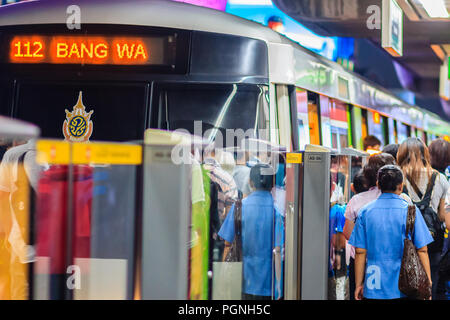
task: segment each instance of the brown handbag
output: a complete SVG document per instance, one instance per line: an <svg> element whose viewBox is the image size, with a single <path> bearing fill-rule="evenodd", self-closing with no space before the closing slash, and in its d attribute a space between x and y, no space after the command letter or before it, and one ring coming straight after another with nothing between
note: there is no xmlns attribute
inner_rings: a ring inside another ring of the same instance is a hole
<svg viewBox="0 0 450 320"><path fill-rule="evenodd" d="M420 299L425 300L430 298L431 294L431 289L428 277L418 255L415 247L413 241L407 238L410 233L412 238L414 229L416 212L416 206L409 206L408 210L406 226L406 237L404 241L404 247L399 279L398 286L400 291L404 294L413 299Z"/></svg>

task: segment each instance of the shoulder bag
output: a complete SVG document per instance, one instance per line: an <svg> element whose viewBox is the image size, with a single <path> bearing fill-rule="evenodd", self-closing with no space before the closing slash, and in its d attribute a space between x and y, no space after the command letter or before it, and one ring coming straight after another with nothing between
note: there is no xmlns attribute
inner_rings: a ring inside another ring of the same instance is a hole
<svg viewBox="0 0 450 320"><path fill-rule="evenodd" d="M417 195L421 200L414 203L420 210L428 228L432 236L434 241L428 246L429 252L441 252L443 245L444 233L444 229L439 219L438 215L435 211L431 206L431 197L432 193L438 173L434 171L431 178L428 183L427 188L425 195L422 194L414 181L408 175L407 178L411 185Z"/></svg>
<svg viewBox="0 0 450 320"><path fill-rule="evenodd" d="M415 206L408 206L407 220L406 225L406 231L404 243L403 255L401 264L399 280L398 284L399 290L410 298L426 300L431 296L431 289L428 277L418 255L415 247L413 241L408 238L408 234L411 234L411 239L412 239L414 231L416 209Z"/></svg>

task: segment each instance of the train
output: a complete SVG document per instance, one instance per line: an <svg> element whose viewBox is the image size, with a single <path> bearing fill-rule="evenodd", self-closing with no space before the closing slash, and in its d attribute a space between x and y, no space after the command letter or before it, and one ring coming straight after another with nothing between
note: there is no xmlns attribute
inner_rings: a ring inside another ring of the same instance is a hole
<svg viewBox="0 0 450 320"><path fill-rule="evenodd" d="M235 274L236 270L220 263L224 243L214 243L210 203L214 200L211 174L202 166L196 174L205 188L197 190L202 200L193 201L195 163L188 166L171 164L171 151L177 141L194 149L212 144L235 155L241 152L257 157L262 153L248 147L248 140L265 145L265 152L278 162L272 187L279 192L281 218L273 218L272 236L284 239L274 254L270 297L274 299L326 299L330 297L328 281L330 249L330 201L338 185L341 193L332 203L349 201L350 179L368 155L361 151L364 137L375 134L383 144L400 143L409 136L418 136L426 142L449 134L450 124L433 113L407 103L383 88L306 49L267 27L226 13L182 3L156 0L105 1L25 1L0 7L0 115L31 123L41 129L37 147L39 164L46 168L35 188L37 195L36 210L30 214L38 230L29 235L38 246L34 269L28 271L29 285L21 296L36 299L79 299L100 298L123 299L219 299L240 297L239 282L233 287L224 275ZM71 272L85 274L80 283L65 271L70 267ZM43 231L40 221L49 223L47 231ZM306 239L319 237L312 247ZM51 202L65 198L50 209ZM75 282L68 289L68 277ZM309 278L308 271L318 274Z"/></svg>

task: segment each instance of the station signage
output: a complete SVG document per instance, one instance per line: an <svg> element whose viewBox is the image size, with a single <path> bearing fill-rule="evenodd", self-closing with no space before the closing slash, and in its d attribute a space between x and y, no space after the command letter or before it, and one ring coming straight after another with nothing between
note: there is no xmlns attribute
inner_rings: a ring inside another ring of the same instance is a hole
<svg viewBox="0 0 450 320"><path fill-rule="evenodd" d="M398 4L396 0L382 0L382 47L392 55L392 56L399 57L403 55L403 14L402 10Z"/></svg>
<svg viewBox="0 0 450 320"><path fill-rule="evenodd" d="M167 65L174 64L175 49L173 50L175 45L173 37L168 36L160 37L122 37L100 36L59 36L37 35L20 35L11 37L9 45L9 62L13 63L42 64L40 63L55 64L74 64L115 65Z"/></svg>

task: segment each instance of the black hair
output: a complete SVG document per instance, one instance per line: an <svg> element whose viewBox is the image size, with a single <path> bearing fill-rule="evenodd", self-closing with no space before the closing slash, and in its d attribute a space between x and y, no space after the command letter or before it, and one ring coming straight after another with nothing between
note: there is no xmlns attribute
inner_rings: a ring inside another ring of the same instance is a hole
<svg viewBox="0 0 450 320"><path fill-rule="evenodd" d="M364 173L362 169L360 169L356 174L353 179L353 187L355 191L356 194L367 191L368 189L366 180L364 176Z"/></svg>
<svg viewBox="0 0 450 320"><path fill-rule="evenodd" d="M369 188L376 186L377 177L377 173L380 168L386 165L395 165L395 160L392 155L384 153L379 154L375 154L369 157L367 164L363 167L364 172L364 176L366 180L368 189Z"/></svg>
<svg viewBox="0 0 450 320"><path fill-rule="evenodd" d="M259 163L252 167L250 171L250 179L253 185L256 190L264 190L269 191L273 188L274 182L274 175L272 174L264 174L268 172L264 172L272 170L270 166L266 164L263 164Z"/></svg>
<svg viewBox="0 0 450 320"><path fill-rule="evenodd" d="M381 192L395 192L399 184L403 183L403 173L400 167L395 165L386 165L379 169L377 176L378 186Z"/></svg>
<svg viewBox="0 0 450 320"><path fill-rule="evenodd" d="M399 147L399 144L389 144L383 148L382 151L383 153L387 153L392 155L395 158L393 159L397 159L397 155Z"/></svg>
<svg viewBox="0 0 450 320"><path fill-rule="evenodd" d="M450 165L450 143L442 138L440 138L431 142L431 143L428 147L431 159L431 167L441 172L444 172L446 168Z"/></svg>
<svg viewBox="0 0 450 320"><path fill-rule="evenodd" d="M363 146L364 150L366 150L371 147L373 147L377 145L381 146L381 142L376 136L372 135L367 135L363 140Z"/></svg>

